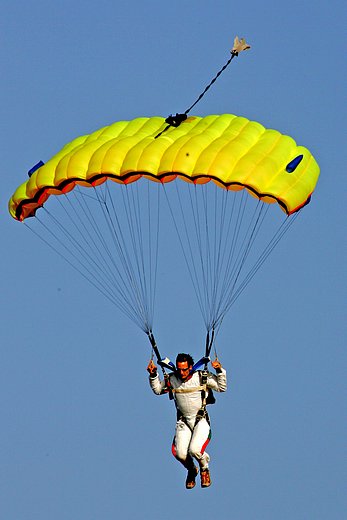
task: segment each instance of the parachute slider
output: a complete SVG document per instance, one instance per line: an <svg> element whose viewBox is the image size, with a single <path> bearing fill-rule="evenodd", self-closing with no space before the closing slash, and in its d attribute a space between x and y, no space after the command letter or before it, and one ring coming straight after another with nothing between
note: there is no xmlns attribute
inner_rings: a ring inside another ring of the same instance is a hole
<svg viewBox="0 0 347 520"><path fill-rule="evenodd" d="M176 367L174 363L167 357L164 358L159 360L158 361L158 365L162 367L170 370L174 372L176 371ZM191 374L197 371L203 367L203 366L208 364L211 361L209 357L204 356L193 365L191 372Z"/></svg>
<svg viewBox="0 0 347 520"><path fill-rule="evenodd" d="M244 38L239 39L237 35L234 40L234 44L233 47L230 52L231 52L232 55L234 55L238 56L239 53L245 50L249 50L251 48L249 44L247 44Z"/></svg>
<svg viewBox="0 0 347 520"><path fill-rule="evenodd" d="M172 371L175 371L176 369L176 367L172 361L167 357L160 360L158 360L158 364L163 368L166 368Z"/></svg>
<svg viewBox="0 0 347 520"><path fill-rule="evenodd" d="M157 361L158 365L164 368L168 369L172 371L176 371L176 367L174 363L167 357L164 358ZM193 373L198 370L205 365L206 365L211 361L209 357L204 356L194 364L192 368L191 373Z"/></svg>
<svg viewBox="0 0 347 520"><path fill-rule="evenodd" d="M166 118L165 121L169 126L178 127L181 123L187 119L187 114L185 113L182 114L176 113L176 115L171 115Z"/></svg>
<svg viewBox="0 0 347 520"><path fill-rule="evenodd" d="M167 126L159 133L155 136L155 139L159 137L171 127L177 128L181 123L187 119L187 112L185 113L180 113L182 114L176 113L176 115L175 116L171 114L165 119L165 123L167 123Z"/></svg>
<svg viewBox="0 0 347 520"><path fill-rule="evenodd" d="M207 357L205 356L203 357L193 365L192 372L192 373L198 370L205 365L207 366L207 365L210 361L210 357Z"/></svg>

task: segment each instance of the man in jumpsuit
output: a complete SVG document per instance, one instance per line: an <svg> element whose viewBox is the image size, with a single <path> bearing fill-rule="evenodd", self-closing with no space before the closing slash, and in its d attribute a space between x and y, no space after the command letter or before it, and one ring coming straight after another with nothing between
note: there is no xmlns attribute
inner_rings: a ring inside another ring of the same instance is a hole
<svg viewBox="0 0 347 520"><path fill-rule="evenodd" d="M195 480L200 468L201 487L209 487L211 483L210 474L208 465L210 458L205 449L211 437L210 421L206 409L206 405L209 401L209 389L219 392L224 392L227 388L226 372L217 358L211 364L216 371L216 375L209 372L204 376L202 371L192 372L194 362L190 355L181 353L176 357L176 371L169 376L169 389L175 401L177 412L177 418L175 436L172 447L172 453L183 465L187 469L186 488L191 490L195 485ZM149 380L151 388L155 394L160 395L165 391L167 384L164 380L160 380L157 371L157 367L151 359L147 369L150 375ZM194 459L198 462L199 468L194 464Z"/></svg>

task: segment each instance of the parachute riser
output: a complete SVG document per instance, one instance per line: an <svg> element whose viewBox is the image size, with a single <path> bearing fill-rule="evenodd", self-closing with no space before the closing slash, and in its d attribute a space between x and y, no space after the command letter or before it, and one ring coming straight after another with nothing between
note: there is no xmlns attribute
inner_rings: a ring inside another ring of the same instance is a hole
<svg viewBox="0 0 347 520"><path fill-rule="evenodd" d="M215 330L213 327L212 330L207 332L206 338L205 351L205 358L209 360L210 356L210 354L214 340L215 334ZM205 363L204 370L205 371L207 371L208 361ZM210 333L211 331L211 335Z"/></svg>
<svg viewBox="0 0 347 520"><path fill-rule="evenodd" d="M161 367L165 383L165 384L164 388L162 392L163 394L168 393L169 397L170 401L171 400L173 399L173 395L172 390L170 384L169 374L166 371L162 363L161 364L162 359L158 348L152 331L149 331L147 334L152 347L152 349L156 357L157 361L157 362Z"/></svg>
<svg viewBox="0 0 347 520"><path fill-rule="evenodd" d="M150 332L147 332L148 337L151 344L152 349L156 357L158 364L160 364L161 358L161 356L158 348L153 334L152 331L148 331ZM165 368L161 365L160 365L164 376L165 378L166 373Z"/></svg>

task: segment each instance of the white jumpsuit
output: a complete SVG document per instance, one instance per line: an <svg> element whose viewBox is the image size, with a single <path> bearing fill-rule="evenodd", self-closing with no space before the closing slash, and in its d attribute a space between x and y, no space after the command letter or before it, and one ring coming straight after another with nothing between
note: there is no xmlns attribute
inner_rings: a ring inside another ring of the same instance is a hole
<svg viewBox="0 0 347 520"><path fill-rule="evenodd" d="M211 437L211 431L208 419L202 418L196 423L197 412L202 409L202 392L201 381L199 372L195 372L183 382L176 374L170 374L170 383L173 393L178 414L178 418L176 425L175 435L172 447L172 453L189 471L194 465L193 457L197 460L201 469L207 469L210 458L205 449ZM223 368L215 375L209 372L207 376L207 387L218 392L225 392L227 388L226 372ZM161 381L158 375L149 378L151 388L155 394L160 395L165 386L165 381Z"/></svg>

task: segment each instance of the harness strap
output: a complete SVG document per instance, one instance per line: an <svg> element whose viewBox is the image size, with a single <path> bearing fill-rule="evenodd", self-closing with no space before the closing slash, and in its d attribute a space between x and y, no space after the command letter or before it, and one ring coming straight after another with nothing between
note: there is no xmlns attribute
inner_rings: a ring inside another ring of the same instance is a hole
<svg viewBox="0 0 347 520"><path fill-rule="evenodd" d="M210 427L210 420L209 415L206 409L207 408L201 408L197 413L194 425L193 427L190 426L186 418L178 408L177 411L177 421L182 421L192 431L194 430L194 429L201 419L205 418Z"/></svg>
<svg viewBox="0 0 347 520"><path fill-rule="evenodd" d="M206 407L207 395L208 394L207 389L207 370L202 371L204 372L199 372L200 380L200 382L202 386L201 399L202 397L202 408L204 408Z"/></svg>
<svg viewBox="0 0 347 520"><path fill-rule="evenodd" d="M172 388L172 392L175 393L189 393L199 391L207 391L207 384L196 387L188 388L176 388L178 389Z"/></svg>
<svg viewBox="0 0 347 520"><path fill-rule="evenodd" d="M164 381L165 383L163 389L161 393L164 394L168 393L170 401L174 399L173 393L173 389L171 385L170 379L170 375L165 372L164 375ZM163 371L164 373L164 368Z"/></svg>
<svg viewBox="0 0 347 520"><path fill-rule="evenodd" d="M193 432L193 430L201 419L205 418L210 426L210 422L209 415L207 411L206 406L208 402L209 390L207 387L208 372L204 370L203 372L199 372L200 386L192 388L183 389L179 388L176 389L172 388L172 392L177 393L187 393L199 391L201 392L201 399L202 401L201 408L198 410L193 428L191 428L186 419L179 409L177 407L177 420L182 420Z"/></svg>
<svg viewBox="0 0 347 520"><path fill-rule="evenodd" d="M210 426L210 421L208 412L207 411L206 407L202 407L198 412L196 418L194 426L195 427L201 419L205 418L207 422Z"/></svg>

